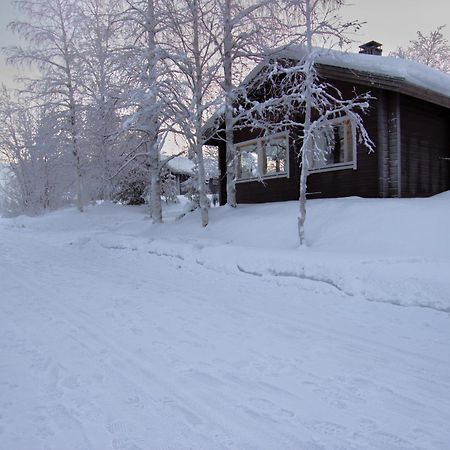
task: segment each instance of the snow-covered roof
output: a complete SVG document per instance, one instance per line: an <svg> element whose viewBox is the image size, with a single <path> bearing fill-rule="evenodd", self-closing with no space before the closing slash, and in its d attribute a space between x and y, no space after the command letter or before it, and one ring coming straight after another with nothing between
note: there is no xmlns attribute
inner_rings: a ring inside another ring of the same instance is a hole
<svg viewBox="0 0 450 450"><path fill-rule="evenodd" d="M394 57L373 55L338 51L329 49L323 49L315 48L314 53L318 64L353 70L383 76L394 78L414 86L429 90L446 97L450 99L450 75L425 65L409 60ZM287 47L274 50L268 54L267 58L257 65L246 78L244 83L255 77L258 72L266 65L267 59L276 57L301 61L307 55L304 46L292 45Z"/></svg>
<svg viewBox="0 0 450 450"><path fill-rule="evenodd" d="M345 52L330 49L314 48L317 64L324 66L329 66L349 71L359 75L359 83L364 84L372 84L377 76L389 79L398 86L403 85L408 87L407 94L421 98L425 97L418 91L432 93L436 99L436 103L440 103L450 108L450 75L425 65L409 60L394 57ZM267 64L270 59L277 58L284 58L296 61L300 61L306 57L306 50L304 46L293 45L271 50L266 56L247 76L242 84L249 84ZM207 135L211 133L217 124L217 120L223 115L223 108L219 108L208 120L204 128Z"/></svg>
<svg viewBox="0 0 450 450"><path fill-rule="evenodd" d="M177 156L167 161L167 166L172 173L188 175L193 175L194 164L191 160L186 157L181 156Z"/></svg>

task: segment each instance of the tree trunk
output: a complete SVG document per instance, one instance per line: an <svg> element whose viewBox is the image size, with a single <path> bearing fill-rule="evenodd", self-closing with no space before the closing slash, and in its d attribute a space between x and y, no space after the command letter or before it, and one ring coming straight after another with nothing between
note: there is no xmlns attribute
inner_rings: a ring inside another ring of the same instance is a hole
<svg viewBox="0 0 450 450"><path fill-rule="evenodd" d="M159 110L155 107L148 118L149 128L147 149L150 165L150 200L151 216L154 223L162 223L161 183L160 149L159 147L158 138L160 131ZM147 0L147 21L146 25L147 39L147 52L148 76L147 78L148 88L152 94L148 99L148 104L153 106L158 104L158 96L157 92L158 86L158 64L159 58L156 38L157 20L154 0Z"/></svg>
<svg viewBox="0 0 450 450"><path fill-rule="evenodd" d="M76 171L76 176L77 182L76 180L77 190L77 207L80 213L84 211L83 202L82 190L83 188L82 179L82 175L80 159L78 152L74 152Z"/></svg>
<svg viewBox="0 0 450 450"><path fill-rule="evenodd" d="M204 227L208 226L209 218L208 210L209 204L206 192L206 179L202 147L201 143L195 145L195 151L197 159L198 167L198 183L199 201L200 205L202 226Z"/></svg>
<svg viewBox="0 0 450 450"><path fill-rule="evenodd" d="M160 164L159 157L159 150L154 148L148 151L150 163L150 187L149 191L150 199L150 212L152 219L153 223L162 223L162 213L161 190ZM153 147L157 146L157 142L153 142L148 144L148 145Z"/></svg>
<svg viewBox="0 0 450 450"><path fill-rule="evenodd" d="M305 234L306 208L307 181L308 175L311 144L310 130L311 124L312 105L311 74L308 65L313 63L311 60L312 50L311 7L310 0L306 0L306 15L305 13L306 25L307 53L305 63L307 66L307 73L305 79L306 87L305 110L305 118L303 132L303 142L301 156L301 165L300 188L299 205L298 230L300 246L306 245Z"/></svg>
<svg viewBox="0 0 450 450"><path fill-rule="evenodd" d="M72 149L72 153L74 157L76 178L77 193L77 197L76 201L78 210L83 213L83 197L82 192L83 188L83 184L80 154L79 150L77 130L75 91L72 74L71 60L69 48L69 41L66 32L64 21L61 16L61 28L63 35L63 42L64 46L63 51L64 58L66 65L65 69L67 78L68 97L69 105L69 116L70 134Z"/></svg>
<svg viewBox="0 0 450 450"><path fill-rule="evenodd" d="M306 201L307 185L308 169L307 165L308 163L309 143L307 143L302 146L301 165L300 188L299 204L298 227L298 231L300 246L305 245L305 231L304 226L306 218Z"/></svg>
<svg viewBox="0 0 450 450"><path fill-rule="evenodd" d="M194 94L195 108L195 140L194 151L196 156L198 173L198 185L199 201L201 213L201 218L202 226L207 227L209 219L208 209L209 205L206 193L206 178L202 146L203 146L202 120L203 100L203 80L201 54L199 39L199 24L200 14L198 0L194 0L193 7L193 48L195 67Z"/></svg>
<svg viewBox="0 0 450 450"><path fill-rule="evenodd" d="M233 92L232 75L232 53L233 43L231 17L231 9L230 0L225 0L224 11L224 62L223 60L224 74L225 108L225 128L226 150L227 180L227 203L232 207L237 207L236 196L236 169L237 163L234 144L234 129L233 106L233 100L232 96Z"/></svg>

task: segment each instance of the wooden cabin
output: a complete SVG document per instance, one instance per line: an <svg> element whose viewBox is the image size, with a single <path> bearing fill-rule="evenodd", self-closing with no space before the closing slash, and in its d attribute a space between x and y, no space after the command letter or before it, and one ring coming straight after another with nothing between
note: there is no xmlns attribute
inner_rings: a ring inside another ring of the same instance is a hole
<svg viewBox="0 0 450 450"><path fill-rule="evenodd" d="M340 90L345 98L354 98L354 92L360 93L369 92L373 97L369 113L364 116L364 124L376 150L370 154L364 145L358 144L353 128L343 117L336 121L339 148L332 152L325 163L311 169L308 178L308 198L317 198L355 196L378 198L389 197L421 197L430 196L450 189L450 76L417 63L395 58L381 56L380 44L374 41L361 48L362 54L343 53L329 50L321 52L317 60L317 70L322 79ZM259 137L253 130L244 130L235 131L234 142L240 158L236 186L238 203L252 203L294 200L299 198L299 150L301 143L294 139L292 129L272 136ZM209 122L210 139L206 144L219 146L220 188L220 204L226 203L226 161L223 123L216 117ZM300 61L304 54L301 46L282 50L280 57ZM264 62L253 70L244 83L249 81L264 69ZM218 125L212 134L214 120Z"/></svg>
<svg viewBox="0 0 450 450"><path fill-rule="evenodd" d="M194 176L194 164L191 160L184 156L177 156L175 157L171 157L167 163L167 168L174 180L175 186L175 191L176 195L182 195L186 194L187 190L187 183L189 179Z"/></svg>

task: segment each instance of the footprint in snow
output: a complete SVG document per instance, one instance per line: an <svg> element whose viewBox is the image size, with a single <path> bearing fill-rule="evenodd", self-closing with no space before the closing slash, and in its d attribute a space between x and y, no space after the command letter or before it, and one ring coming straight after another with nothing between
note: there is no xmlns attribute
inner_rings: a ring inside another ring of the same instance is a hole
<svg viewBox="0 0 450 450"><path fill-rule="evenodd" d="M367 431L372 432L376 430L377 430L378 426L377 425L373 420L364 418L359 421L359 428L364 431Z"/></svg>
<svg viewBox="0 0 450 450"><path fill-rule="evenodd" d="M245 410L253 415L258 415L263 416L274 421L281 419L290 419L294 417L295 413L288 409L284 408L280 408L272 402L264 398L257 398L253 397L248 399L250 407L244 407Z"/></svg>
<svg viewBox="0 0 450 450"><path fill-rule="evenodd" d="M72 390L76 389L80 387L79 381L79 377L77 376L69 376L65 378L64 378L61 383L65 388L72 389Z"/></svg>
<svg viewBox="0 0 450 450"><path fill-rule="evenodd" d="M106 428L108 432L114 436L111 442L112 449L117 450L142 450L141 447L137 446L134 439L130 436L130 429L129 425L121 421L113 421L108 424Z"/></svg>
<svg viewBox="0 0 450 450"><path fill-rule="evenodd" d="M113 450L143 450L142 448L138 446L131 440L127 438L121 439L123 438L116 438L118 439L113 439L111 445Z"/></svg>
<svg viewBox="0 0 450 450"><path fill-rule="evenodd" d="M124 423L120 421L114 421L107 425L107 430L112 434L128 434L129 430L127 425Z"/></svg>
<svg viewBox="0 0 450 450"><path fill-rule="evenodd" d="M55 435L54 431L49 427L45 425L41 426L38 426L36 433L37 436L44 440L48 439L50 437Z"/></svg>
<svg viewBox="0 0 450 450"><path fill-rule="evenodd" d="M311 421L313 422L304 423L306 427L314 431L324 435L341 436L348 433L348 429L343 426L333 422L321 421Z"/></svg>
<svg viewBox="0 0 450 450"><path fill-rule="evenodd" d="M372 433L371 437L374 439L374 443L381 448L399 449L406 450L410 450L418 448L410 442L394 434L387 432L381 431Z"/></svg>

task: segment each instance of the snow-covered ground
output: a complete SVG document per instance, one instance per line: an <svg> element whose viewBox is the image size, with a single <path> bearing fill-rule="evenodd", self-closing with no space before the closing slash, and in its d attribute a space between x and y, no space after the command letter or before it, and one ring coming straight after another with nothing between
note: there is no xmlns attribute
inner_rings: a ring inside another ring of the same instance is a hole
<svg viewBox="0 0 450 450"><path fill-rule="evenodd" d="M0 448L5 450L206 449L450 449L450 192L429 199L397 200L364 200L356 198L308 202L308 249L297 249L295 202L211 209L211 226L202 230L196 213L160 226L151 226L143 208L101 204L81 215L71 208L37 218L0 219ZM178 212L170 207L166 216L172 220Z"/></svg>

